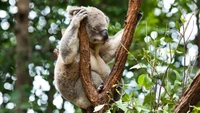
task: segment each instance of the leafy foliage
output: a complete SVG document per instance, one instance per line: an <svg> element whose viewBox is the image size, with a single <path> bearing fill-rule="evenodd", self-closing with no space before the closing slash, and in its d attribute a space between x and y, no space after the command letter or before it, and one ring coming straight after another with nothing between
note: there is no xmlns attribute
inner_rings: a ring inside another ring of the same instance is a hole
<svg viewBox="0 0 200 113"><path fill-rule="evenodd" d="M122 95L122 99L111 105L111 109L107 112L113 112L116 110L116 106L128 113L137 112L143 113L148 112L172 112L175 106L174 106L179 99L196 72L195 61L197 54L192 55L193 53L197 52L197 48L193 43L196 32L195 15L197 7L193 1L187 0L172 1L165 2L168 0L146 0L148 1L143 1L141 9L144 15L143 18L138 26L134 36L132 45L129 54L123 79L125 80L124 91ZM54 0L50 1L46 0L35 0L30 2L29 25L29 30L32 49L30 65L28 65L30 78L32 79L32 83L28 84L25 92L29 95L29 101L20 106L24 108L27 108L29 112L51 112L55 113L62 112L81 112L77 106L74 106L62 98L53 85L53 77L54 63L56 58L53 54L54 48L57 48L61 35L60 30L67 27L64 16L67 5L75 5L94 6L100 9L107 14L110 19L109 32L112 35L122 28L127 10L128 1L116 0L86 0L75 1L73 0L62 0L58 1ZM0 30L0 81L3 81L0 85L0 112L12 113L12 110L18 100L19 94L14 91L15 79L15 52L16 40L13 32L15 28L16 2L15 0L0 0L0 21L1 25ZM199 106L194 107L194 113L199 112Z"/></svg>

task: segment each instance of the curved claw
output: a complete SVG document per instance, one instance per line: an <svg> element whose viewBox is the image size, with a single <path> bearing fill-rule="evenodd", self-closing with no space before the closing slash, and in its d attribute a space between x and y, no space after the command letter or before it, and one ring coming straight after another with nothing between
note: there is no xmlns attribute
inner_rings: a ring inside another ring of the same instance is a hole
<svg viewBox="0 0 200 113"><path fill-rule="evenodd" d="M102 84L97 88L97 92L100 93L102 92L104 87L104 83L100 83Z"/></svg>

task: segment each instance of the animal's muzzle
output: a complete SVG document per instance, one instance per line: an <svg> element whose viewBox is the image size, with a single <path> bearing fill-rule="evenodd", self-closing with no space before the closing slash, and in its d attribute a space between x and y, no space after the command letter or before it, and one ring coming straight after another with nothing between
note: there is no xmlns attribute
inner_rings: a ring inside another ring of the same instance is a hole
<svg viewBox="0 0 200 113"><path fill-rule="evenodd" d="M106 41L108 38L108 33L107 29L103 29L105 30L100 31L100 35L103 37L103 41Z"/></svg>

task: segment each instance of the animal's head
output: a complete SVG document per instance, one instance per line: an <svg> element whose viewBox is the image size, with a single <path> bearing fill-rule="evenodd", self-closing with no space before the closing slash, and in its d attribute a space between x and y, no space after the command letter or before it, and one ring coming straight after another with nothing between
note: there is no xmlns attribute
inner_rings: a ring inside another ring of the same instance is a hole
<svg viewBox="0 0 200 113"><path fill-rule="evenodd" d="M108 29L109 19L103 12L98 9L94 7L83 7L71 6L69 7L68 5L67 11L71 18L73 17L74 11L77 11L81 9L81 8L85 8L87 10L87 14L88 14L86 21L87 19L86 27L88 35L90 42L91 43L95 43L93 44L100 43L104 43L108 38Z"/></svg>

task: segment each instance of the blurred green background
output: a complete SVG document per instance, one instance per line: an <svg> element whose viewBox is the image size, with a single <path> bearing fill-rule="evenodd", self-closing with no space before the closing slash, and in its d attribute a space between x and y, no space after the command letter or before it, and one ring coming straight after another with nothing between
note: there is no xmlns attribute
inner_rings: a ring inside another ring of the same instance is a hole
<svg viewBox="0 0 200 113"><path fill-rule="evenodd" d="M130 99L122 101L124 102L136 102L136 107L132 106L137 112L143 112L137 108L140 105L146 105L149 112L158 109L172 111L173 107L170 109L174 102L170 99L174 98L176 103L177 102L182 92L191 81L195 74L199 64L197 59L199 47L198 43L199 23L199 12L198 12L200 5L199 0L143 0L142 3L141 10L143 13L143 17L134 34L133 40L123 76L126 86L124 90ZM24 88L23 92L16 92L15 82L17 81L15 64L16 60L16 47L15 28L17 9L17 0L0 0L0 82L0 113L13 113L16 105L20 100L22 93L25 94L23 103L20 103L20 109L24 109L24 112L31 113L66 113L81 112L80 109L62 98L55 88L53 76L54 68L56 57L53 53L53 49L58 48L59 41L61 37L61 30L67 27L65 20L66 7L69 5L84 6L93 6L98 8L104 12L110 19L109 31L109 35L113 35L119 30L123 28L124 20L127 12L128 4L128 0L45 0L36 0L30 1L29 5L30 9L28 17L29 19L29 25L28 30L31 47L30 54L30 59L27 64L28 70L27 76L23 79L31 81L27 84L21 84ZM153 95L149 95L157 92L158 90L159 94L170 93L162 98L167 98L170 100L162 100L161 96ZM163 86L162 91L158 89ZM168 104L168 108L163 107ZM176 87L175 91L171 90ZM152 100L148 101L151 96ZM145 79L144 75L148 75ZM141 99L141 103L137 102ZM184 37L182 40L179 38ZM143 69L139 69L143 66Z"/></svg>

